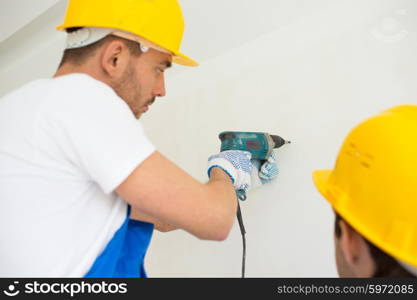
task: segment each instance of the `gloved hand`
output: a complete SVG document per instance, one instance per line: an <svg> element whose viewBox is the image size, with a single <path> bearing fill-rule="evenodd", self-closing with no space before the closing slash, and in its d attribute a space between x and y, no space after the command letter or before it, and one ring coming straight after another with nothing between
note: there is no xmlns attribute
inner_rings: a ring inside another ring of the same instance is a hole
<svg viewBox="0 0 417 300"><path fill-rule="evenodd" d="M247 191L251 185L251 173L252 169L251 158L251 153L246 151L232 150L228 150L215 155L210 156L208 160L208 175L210 178L210 172L213 167L217 167L221 168L224 172L228 174L232 180L235 190L243 190Z"/></svg>
<svg viewBox="0 0 417 300"><path fill-rule="evenodd" d="M278 170L277 159L275 152L272 152L265 162L261 166L261 161L253 159L251 161L253 167L251 173L251 187L254 188L270 182L275 178L276 178L278 174Z"/></svg>

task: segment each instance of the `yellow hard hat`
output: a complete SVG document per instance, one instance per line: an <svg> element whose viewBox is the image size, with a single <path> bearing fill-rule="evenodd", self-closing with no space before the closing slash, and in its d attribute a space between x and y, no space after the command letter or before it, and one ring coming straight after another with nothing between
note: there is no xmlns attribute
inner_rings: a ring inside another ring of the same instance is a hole
<svg viewBox="0 0 417 300"><path fill-rule="evenodd" d="M60 30L75 27L96 27L116 29L132 33L145 39L171 52L173 56L173 62L188 66L198 66L196 61L180 53L180 46L184 29L184 19L179 5L177 0L69 0L64 23L56 28Z"/></svg>
<svg viewBox="0 0 417 300"><path fill-rule="evenodd" d="M363 122L353 129L344 141L333 170L322 170L313 172L313 178L316 186L320 192L343 218L362 235L385 252L397 259L417 268L417 105L404 105L392 108Z"/></svg>

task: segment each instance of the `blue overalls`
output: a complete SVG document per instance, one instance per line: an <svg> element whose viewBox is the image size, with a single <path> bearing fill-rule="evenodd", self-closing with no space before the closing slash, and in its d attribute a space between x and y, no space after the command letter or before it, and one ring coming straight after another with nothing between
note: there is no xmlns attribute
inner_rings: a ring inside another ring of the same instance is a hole
<svg viewBox="0 0 417 300"><path fill-rule="evenodd" d="M147 276L144 267L144 260L152 235L154 229L154 225L149 223L134 220L130 219L130 206L128 206L127 215L126 219L122 225L107 245L85 276L87 278L108 278L112 277L121 278L130 278L135 277L146 278Z"/></svg>

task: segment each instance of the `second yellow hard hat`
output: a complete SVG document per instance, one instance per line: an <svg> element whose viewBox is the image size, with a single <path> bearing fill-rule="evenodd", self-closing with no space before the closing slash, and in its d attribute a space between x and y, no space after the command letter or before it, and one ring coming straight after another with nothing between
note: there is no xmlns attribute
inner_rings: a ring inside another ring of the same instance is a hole
<svg viewBox="0 0 417 300"><path fill-rule="evenodd" d="M392 108L363 122L353 129L345 140L338 156L334 169L317 171L312 174L317 188L339 214L356 230L370 241L390 255L401 261L417 267L417 105L405 105Z"/></svg>

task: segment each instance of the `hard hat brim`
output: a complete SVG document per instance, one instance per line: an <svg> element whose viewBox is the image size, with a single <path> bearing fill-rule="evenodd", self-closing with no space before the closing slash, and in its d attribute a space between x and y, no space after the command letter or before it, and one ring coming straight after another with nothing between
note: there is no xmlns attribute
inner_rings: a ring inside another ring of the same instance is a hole
<svg viewBox="0 0 417 300"><path fill-rule="evenodd" d="M181 65L186 66L194 67L199 65L199 63L193 59L181 53L177 53L173 55L173 62Z"/></svg>
<svg viewBox="0 0 417 300"><path fill-rule="evenodd" d="M312 173L313 178L313 181L316 187L323 197L325 197L327 201L331 203L331 202L328 196L327 189L329 178L333 170L317 170Z"/></svg>

